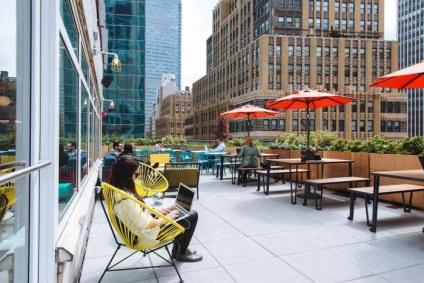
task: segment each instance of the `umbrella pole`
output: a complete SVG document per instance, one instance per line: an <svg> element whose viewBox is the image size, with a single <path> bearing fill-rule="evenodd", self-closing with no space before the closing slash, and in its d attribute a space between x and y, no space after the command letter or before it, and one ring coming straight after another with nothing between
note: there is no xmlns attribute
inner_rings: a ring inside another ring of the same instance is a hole
<svg viewBox="0 0 424 283"><path fill-rule="evenodd" d="M309 137L309 105L307 105L306 112L306 132L307 144L307 148L308 150L310 146Z"/></svg>
<svg viewBox="0 0 424 283"><path fill-rule="evenodd" d="M246 136L250 136L250 114L248 114L247 129L247 131L248 135Z"/></svg>

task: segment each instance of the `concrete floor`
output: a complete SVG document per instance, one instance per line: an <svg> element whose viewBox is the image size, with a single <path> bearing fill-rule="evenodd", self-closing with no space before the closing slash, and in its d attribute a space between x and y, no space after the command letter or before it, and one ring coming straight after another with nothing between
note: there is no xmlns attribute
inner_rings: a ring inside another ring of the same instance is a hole
<svg viewBox="0 0 424 283"><path fill-rule="evenodd" d="M348 221L349 205L347 197L330 191L324 191L323 210L317 212L312 202L306 207L299 204L291 205L288 185L273 183L270 188L270 195L266 196L261 192L256 192L256 182L249 183L247 187L232 184L227 172L227 179L220 181L211 175L200 175L200 198L194 205L199 214L199 221L191 247L204 256L203 261L196 263L176 263L184 282L312 282L376 282L424 282L424 235L422 231L424 224L424 212L415 210L410 213L404 213L402 208L383 203L379 205L378 226L377 233L371 233L366 225L365 211L362 198L356 200L355 220ZM115 249L115 244L100 205L97 202L80 283L97 282ZM102 282L156 282L154 271L159 278L159 282L179 282L174 269L169 267L152 270L138 270L107 272ZM122 266L149 265L149 260L138 255ZM124 249L119 254L120 258L131 251ZM151 260L156 263L162 260L152 255Z"/></svg>

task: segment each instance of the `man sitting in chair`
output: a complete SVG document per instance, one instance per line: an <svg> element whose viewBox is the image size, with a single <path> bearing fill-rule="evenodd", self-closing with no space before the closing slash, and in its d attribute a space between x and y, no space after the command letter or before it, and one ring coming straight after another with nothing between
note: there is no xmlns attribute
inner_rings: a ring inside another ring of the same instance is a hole
<svg viewBox="0 0 424 283"><path fill-rule="evenodd" d="M138 175L139 164L132 156L124 155L118 159L113 168L110 184L115 187L124 191L144 203L145 202L142 197L137 194L134 182ZM191 210L187 217L177 220L177 223L185 228L185 232L176 238L171 254L177 261L194 262L201 261L204 257L195 251L190 250L188 247L190 243L196 227L198 219L197 211ZM151 215L143 212L143 219L134 218L130 217L129 219L137 219L139 222L139 229L144 229L148 228L151 230L156 227L162 225L158 219L154 219ZM168 217L175 220L179 215L179 211L175 210L171 207L159 207L156 210ZM134 215L141 215L140 211L134 213ZM138 223L128 223L132 226L136 225ZM127 218L123 217L122 221Z"/></svg>
<svg viewBox="0 0 424 283"><path fill-rule="evenodd" d="M226 151L226 147L223 139L218 139L218 146L214 149L208 151L210 152L224 152Z"/></svg>
<svg viewBox="0 0 424 283"><path fill-rule="evenodd" d="M117 159L122 152L123 150L123 144L119 141L115 141L113 144L113 149L110 154L114 156Z"/></svg>

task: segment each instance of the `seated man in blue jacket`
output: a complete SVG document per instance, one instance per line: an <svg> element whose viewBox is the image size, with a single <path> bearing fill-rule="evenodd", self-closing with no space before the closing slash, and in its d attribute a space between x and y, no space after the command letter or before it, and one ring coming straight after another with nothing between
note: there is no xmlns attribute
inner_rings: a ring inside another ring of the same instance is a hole
<svg viewBox="0 0 424 283"><path fill-rule="evenodd" d="M214 149L208 151L212 152L224 152L226 151L226 147L223 139L218 139L218 146Z"/></svg>

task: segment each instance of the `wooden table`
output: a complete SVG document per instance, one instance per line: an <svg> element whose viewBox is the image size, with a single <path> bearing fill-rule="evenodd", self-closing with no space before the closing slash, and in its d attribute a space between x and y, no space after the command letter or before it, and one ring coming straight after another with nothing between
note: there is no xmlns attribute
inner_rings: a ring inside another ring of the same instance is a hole
<svg viewBox="0 0 424 283"><path fill-rule="evenodd" d="M266 161L267 158L278 158L279 156L279 154L275 153L260 153L260 162L262 162Z"/></svg>
<svg viewBox="0 0 424 283"><path fill-rule="evenodd" d="M219 173L220 180L224 180L223 179L224 160L230 158L234 158L238 157L238 154L232 154L226 153L222 155L221 156L221 161ZM279 155L280 154L272 153L260 153L260 159L270 157L278 157Z"/></svg>
<svg viewBox="0 0 424 283"><path fill-rule="evenodd" d="M272 162L286 166L288 166L289 171L291 172L293 167L294 167L293 173L298 172L299 166L306 165L309 172L307 172L307 179L310 179L310 175L311 165L317 165L317 177L320 178L319 173L321 171L321 179L324 175L324 165L331 164L339 164L344 163L348 165L348 172L349 176L352 176L352 166L353 160L333 159L327 158L323 158L320 160L309 160L302 162L300 158L293 158L289 159L269 159L266 161L268 166L266 167L270 168L270 163ZM289 172L290 178L291 200L292 204L296 204L296 196L293 196L293 191L292 187L293 185L292 174ZM267 183L267 187L269 187L269 174L267 174ZM318 169L321 164L321 170ZM305 195L304 198L308 196ZM296 184L297 187L297 181Z"/></svg>
<svg viewBox="0 0 424 283"><path fill-rule="evenodd" d="M398 179L414 181L420 181L424 182L424 170L421 169L417 170L407 170L393 171L373 172L369 173L374 176L373 191L373 202L372 219L372 223L370 231L375 233L377 228L377 219L378 201L378 197L380 182L380 177L384 177ZM424 233L424 227L423 230Z"/></svg>

